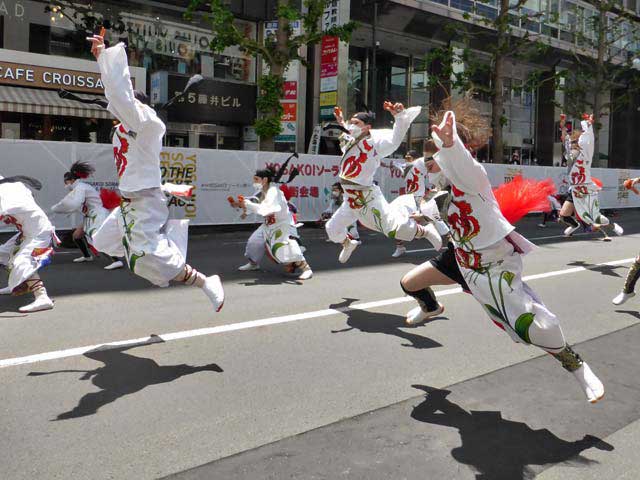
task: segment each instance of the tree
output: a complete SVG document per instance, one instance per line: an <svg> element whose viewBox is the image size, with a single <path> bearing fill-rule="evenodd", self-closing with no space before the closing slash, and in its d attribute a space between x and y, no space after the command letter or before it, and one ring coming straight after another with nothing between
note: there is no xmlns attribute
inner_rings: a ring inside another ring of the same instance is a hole
<svg viewBox="0 0 640 480"><path fill-rule="evenodd" d="M427 55L442 62L462 62L465 66L464 70L458 71L450 66L443 69L441 75L451 74L450 85L453 90L471 90L489 98L492 106L491 120L492 132L492 162L501 164L503 157L503 128L507 121L504 115L504 79L506 75L506 65L508 60L536 61L542 58L551 48L547 38L541 34L541 20L549 21L551 17L547 12L536 12L526 8L527 0L498 0L496 8L477 3L473 11L462 16L472 24L462 25L458 22L448 24L444 29L449 42L446 46L437 48ZM543 83L554 79L556 75L544 75L549 69L532 71L518 89L530 91L534 90ZM486 61L477 55L477 49L486 54ZM436 77L431 80L442 84L443 78ZM454 40L462 47L458 49L452 44Z"/></svg>
<svg viewBox="0 0 640 480"><path fill-rule="evenodd" d="M281 132L281 118L283 110L280 100L283 96L283 75L292 61L297 60L307 67L306 59L299 54L301 46L312 46L318 44L324 35L337 36L340 40L348 42L356 24L352 22L332 27L324 32L320 30L320 22L325 8L332 0L303 0L303 9L298 8L295 0L277 0L276 16L278 21L278 26L275 38L271 37L262 42L245 36L234 25L234 17L224 0L211 0L209 10L202 17L210 25L214 38L209 46L214 53L221 53L226 47L237 46L255 58L261 57L268 68L268 73L259 75L258 82L260 93L256 106L260 115L255 124L256 132L261 139L261 149L266 150L273 150L273 137ZM191 20L205 0L191 0L185 16ZM301 33L294 32L291 23L300 21L302 28Z"/></svg>
<svg viewBox="0 0 640 480"><path fill-rule="evenodd" d="M599 159L600 131L602 127L602 117L618 110L629 104L640 91L640 77L633 67L633 53L637 53L640 42L640 26L635 18L620 8L621 3L616 0L592 0L593 11L578 6L571 12L574 20L573 31L579 51L573 50L573 65L562 73L564 77L565 107L569 113L579 118L582 112L592 112L594 120L595 148L596 155L595 159ZM610 94L615 90L616 95Z"/></svg>

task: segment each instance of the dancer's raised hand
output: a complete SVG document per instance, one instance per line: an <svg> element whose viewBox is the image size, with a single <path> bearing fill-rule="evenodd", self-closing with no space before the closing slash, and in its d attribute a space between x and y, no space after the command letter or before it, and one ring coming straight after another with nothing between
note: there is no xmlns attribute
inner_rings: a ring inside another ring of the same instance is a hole
<svg viewBox="0 0 640 480"><path fill-rule="evenodd" d="M385 101L383 105L384 110L388 111L394 116L403 111L404 107L402 103L395 103L395 104L389 101Z"/></svg>
<svg viewBox="0 0 640 480"><path fill-rule="evenodd" d="M443 143L443 147L447 148L453 146L454 140L454 132L453 128L454 122L454 117L452 112L447 112L445 118L444 124L442 128L435 125L431 127L433 132L438 136Z"/></svg>
<svg viewBox="0 0 640 480"><path fill-rule="evenodd" d="M91 52L96 59L97 60L102 52L105 46L104 41L104 37L100 35L93 35L93 37L87 37L87 40L91 42L92 46L91 47Z"/></svg>

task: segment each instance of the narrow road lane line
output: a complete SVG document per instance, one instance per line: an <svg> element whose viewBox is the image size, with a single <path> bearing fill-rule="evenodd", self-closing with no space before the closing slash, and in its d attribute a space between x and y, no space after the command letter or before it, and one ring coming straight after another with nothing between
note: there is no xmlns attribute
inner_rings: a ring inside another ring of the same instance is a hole
<svg viewBox="0 0 640 480"><path fill-rule="evenodd" d="M367 310L401 303L414 302L413 298L406 296L355 304L347 307L327 309L236 323L206 328L182 331L158 335L165 342L208 335L218 334L241 330L330 316L343 313L349 310ZM105 348L131 345L147 341L149 337L139 338L80 347L0 360L0 368L29 364L58 359L80 356L97 348ZM526 276L523 280L528 281L554 277L586 271L593 267L606 266L614 266L632 262L636 257L595 264L589 267L576 267ZM435 292L437 297L441 297L456 294L462 291L460 287L455 287Z"/></svg>

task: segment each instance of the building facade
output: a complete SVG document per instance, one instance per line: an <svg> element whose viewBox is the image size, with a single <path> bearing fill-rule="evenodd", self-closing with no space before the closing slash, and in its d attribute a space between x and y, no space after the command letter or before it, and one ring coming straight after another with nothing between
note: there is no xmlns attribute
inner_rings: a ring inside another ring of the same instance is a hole
<svg viewBox="0 0 640 480"><path fill-rule="evenodd" d="M162 103L182 89L191 75L201 73L205 78L196 95L190 95L163 114L167 127L166 144L172 146L236 149L257 149L257 139L251 126L255 118L256 82L258 69L257 60L233 47L218 55L210 52L211 31L205 25L186 21L183 15L188 1L109 0L88 2L20 0L0 0L0 121L2 138L94 142L108 142L114 118L96 105L87 105L60 98L57 91L62 88L87 98L103 96L103 90L96 62L91 56L86 36L103 24L106 28L106 40L109 44L126 43L134 86L150 95L154 104ZM236 26L249 37L257 38L273 7L273 2L253 2L235 1L230 3L236 17Z"/></svg>
<svg viewBox="0 0 640 480"><path fill-rule="evenodd" d="M252 125L256 119L257 78L263 70L261 62L232 47L219 54L210 53L211 30L204 24L183 19L188 0L96 0L89 2L62 0L0 0L0 137L68 141L107 142L114 118L95 105L78 104L57 96L60 87L88 97L103 95L96 62L92 59L85 37L99 25L106 25L108 43L126 42L135 86L148 92L154 104L161 104L183 88L190 76L199 72L206 78L198 90L162 114L167 124L167 146L255 150L260 145ZM299 52L308 59L309 69L296 62L286 71L282 133L275 139L276 151L306 151L311 144L323 143L319 151L336 154L335 140L320 133L319 125L332 119L333 106L339 105L348 113L367 107L378 113L378 127L390 125L391 117L382 111L382 102L387 99L424 107L401 150L419 149L428 134L429 116L444 97L442 91L432 87L429 81L443 66L428 60L428 52L445 44L445 26L478 24L478 18L495 18L497 0L331 0L322 19L323 27L355 20L359 25L348 45L325 36L320 45ZM531 92L521 88L530 71L569 68L571 53L580 47L578 31L588 35L589 19L596 10L582 0L527 0L524 11L532 13L529 21L515 16L511 22L520 31L543 37L554 47L548 61L537 64L509 60L505 70L503 94L505 120L503 162L518 158L521 163L549 165L559 162L561 149L556 124L563 98L561 90L547 82ZM640 148L640 113L637 100L602 119L599 166L640 167L640 158L633 154ZM237 27L251 38L264 39L278 28L274 17L276 0L230 0ZM627 12L640 16L640 0L620 0ZM632 54L640 45L627 43L623 34L619 41L620 51ZM479 96L481 110L489 116L492 108L488 96ZM476 59L491 61L480 44L472 51ZM480 159L490 160L492 145L478 153ZM466 69L464 60L453 64L455 72ZM489 76L475 80L489 86ZM638 30L639 21L624 27Z"/></svg>

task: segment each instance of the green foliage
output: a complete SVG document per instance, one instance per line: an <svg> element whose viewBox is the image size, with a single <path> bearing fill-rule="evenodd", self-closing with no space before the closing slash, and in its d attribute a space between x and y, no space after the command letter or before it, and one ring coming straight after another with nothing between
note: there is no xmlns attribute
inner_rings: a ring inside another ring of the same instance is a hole
<svg viewBox="0 0 640 480"><path fill-rule="evenodd" d="M575 40L580 49L573 52L573 66L562 73L564 81L561 87L565 94L565 110L576 116L586 111L593 111L597 107L604 112L613 112L627 105L640 91L640 76L632 68L633 52L638 53L634 46L640 45L640 27L636 19L626 12L620 9L618 3L612 0L600 0L591 3L596 10L594 15L584 15L584 23L574 32ZM597 103L595 92L606 92L612 89L619 89L618 94L609 99L601 97ZM581 11L576 9L575 16L582 15ZM597 112L597 118L601 112Z"/></svg>
<svg viewBox="0 0 640 480"><path fill-rule="evenodd" d="M325 7L329 5L330 0L302 0L307 13L302 13L294 0L279 0L277 11L279 34L268 38L263 42L246 37L234 24L234 18L225 0L212 0L208 2L201 0L190 0L185 17L190 20L199 14L210 27L214 37L210 45L212 51L218 53L231 46L238 46L241 50L254 57L260 56L270 72L259 77L260 96L257 102L257 107L260 117L255 124L257 134L263 139L269 139L280 133L280 119L283 111L280 101L283 95L283 86L282 75L291 63L296 60L307 66L306 58L300 55L300 49L305 46L312 46L319 43L324 35L336 36L347 43L357 25L354 21L322 32L319 27ZM303 30L299 33L295 33L291 25L299 20ZM199 8L208 4L209 8L207 12L201 13Z"/></svg>

